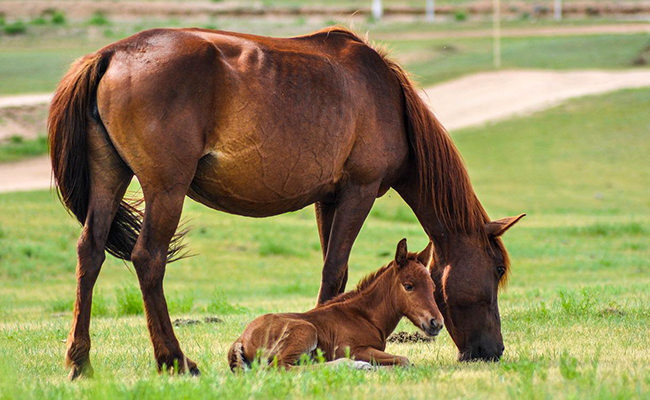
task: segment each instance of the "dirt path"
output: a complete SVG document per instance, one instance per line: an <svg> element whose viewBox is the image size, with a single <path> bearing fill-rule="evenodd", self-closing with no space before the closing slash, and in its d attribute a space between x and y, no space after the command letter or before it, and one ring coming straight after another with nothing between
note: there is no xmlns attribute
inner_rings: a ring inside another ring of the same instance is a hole
<svg viewBox="0 0 650 400"><path fill-rule="evenodd" d="M47 156L34 158L19 162L0 164L0 192L30 191L31 190L46 189L50 187L51 179L51 170L49 160Z"/></svg>
<svg viewBox="0 0 650 400"><path fill-rule="evenodd" d="M0 108L18 107L39 105L44 104L48 104L52 98L52 94L49 93L45 94L34 94L22 95L6 96L0 97Z"/></svg>
<svg viewBox="0 0 650 400"><path fill-rule="evenodd" d="M424 95L444 125L450 130L454 130L509 118L515 115L526 114L551 107L571 98L601 93L626 88L650 86L650 69L631 71L537 71L533 70L488 72L476 74L445 83L426 89ZM50 187L50 169L47 157L41 157L16 163L0 164L0 192L19 191L41 189ZM38 104L46 97L34 96L30 99L24 95L13 98L0 98L0 105L7 104L16 105L18 101L24 106Z"/></svg>
<svg viewBox="0 0 650 400"><path fill-rule="evenodd" d="M441 84L425 90L427 99L438 117L449 130L454 130L509 118L515 115L527 114L551 107L571 98L608 92L619 89L650 86L650 69L630 71L601 71L597 70L565 71L546 71L540 70L506 71L479 73Z"/></svg>

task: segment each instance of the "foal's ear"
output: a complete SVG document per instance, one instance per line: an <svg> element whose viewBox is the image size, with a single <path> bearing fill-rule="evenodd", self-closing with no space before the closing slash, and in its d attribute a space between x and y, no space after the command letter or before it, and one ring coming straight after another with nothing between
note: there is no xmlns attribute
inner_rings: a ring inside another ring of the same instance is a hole
<svg viewBox="0 0 650 400"><path fill-rule="evenodd" d="M395 261L398 266L402 266L405 265L407 259L408 253L407 246L407 242L406 238L404 238L398 243L395 256Z"/></svg>
<svg viewBox="0 0 650 400"><path fill-rule="evenodd" d="M433 243L434 242L430 241L426 248L417 255L417 258L419 262L423 264L426 268L429 268L432 262L433 258L433 249L434 251Z"/></svg>
<svg viewBox="0 0 650 400"><path fill-rule="evenodd" d="M523 218L527 214L520 214L519 216L513 217L508 217L493 221L489 222L485 225L485 230L488 235L494 237L498 237L502 235L510 228L516 223Z"/></svg>

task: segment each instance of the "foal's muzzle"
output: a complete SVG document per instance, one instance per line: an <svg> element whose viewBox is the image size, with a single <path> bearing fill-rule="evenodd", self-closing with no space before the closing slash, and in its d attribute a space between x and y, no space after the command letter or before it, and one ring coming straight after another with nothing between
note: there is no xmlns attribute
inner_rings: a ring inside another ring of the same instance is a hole
<svg viewBox="0 0 650 400"><path fill-rule="evenodd" d="M427 323L422 323L422 329L428 336L432 336L433 337L438 335L442 329L444 325L441 321L436 320L435 318L431 318Z"/></svg>

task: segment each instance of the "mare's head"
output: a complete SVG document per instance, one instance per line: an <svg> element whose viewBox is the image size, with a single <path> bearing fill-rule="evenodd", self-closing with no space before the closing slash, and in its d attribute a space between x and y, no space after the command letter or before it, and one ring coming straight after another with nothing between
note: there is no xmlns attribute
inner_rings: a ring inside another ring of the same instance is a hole
<svg viewBox="0 0 650 400"><path fill-rule="evenodd" d="M460 361L498 361L504 351L497 295L500 286L505 283L509 269L508 256L500 237L505 232L526 214L515 217L511 217L486 223L481 232L468 235L456 235L447 239L443 248L437 250L431 270L431 275L436 285L436 300L444 316L447 329L459 350L458 357Z"/></svg>
<svg viewBox="0 0 650 400"><path fill-rule="evenodd" d="M395 271L391 289L391 293L395 296L395 303L400 313L405 316L416 326L421 329L429 336L437 336L443 326L443 317L436 303L434 296L435 287L429 271L433 255L433 246L431 242L421 253L408 253L406 239L402 239L398 244L394 261L391 266Z"/></svg>

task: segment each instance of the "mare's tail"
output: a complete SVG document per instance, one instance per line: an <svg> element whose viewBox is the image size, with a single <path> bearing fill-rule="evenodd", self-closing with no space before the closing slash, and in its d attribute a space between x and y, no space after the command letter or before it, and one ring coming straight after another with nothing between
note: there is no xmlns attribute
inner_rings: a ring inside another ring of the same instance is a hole
<svg viewBox="0 0 650 400"><path fill-rule="evenodd" d="M87 134L89 124L96 122L103 126L97 111L96 100L97 88L110 63L112 52L103 51L88 55L76 61L59 84L51 103L48 121L48 134L49 150L54 179L60 199L65 206L83 226L87 216L90 196L91 182L88 154L88 145ZM123 200L112 223L105 249L114 256L124 260L129 260L142 226L142 213L137 207ZM176 259L180 248L180 235L176 235L168 251L168 260Z"/></svg>

